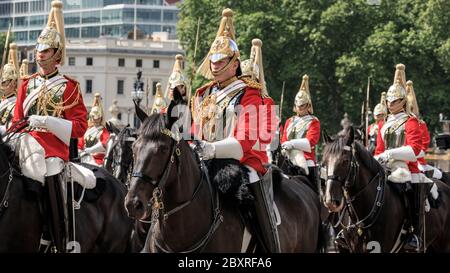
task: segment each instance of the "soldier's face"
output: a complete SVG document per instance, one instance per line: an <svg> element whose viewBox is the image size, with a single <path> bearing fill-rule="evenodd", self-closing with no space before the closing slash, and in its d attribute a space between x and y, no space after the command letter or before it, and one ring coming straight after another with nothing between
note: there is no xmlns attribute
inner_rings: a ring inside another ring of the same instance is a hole
<svg viewBox="0 0 450 273"><path fill-rule="evenodd" d="M390 113L394 114L398 113L403 110L403 107L406 102L402 99L398 99L391 102L388 101L387 104L388 108L390 112Z"/></svg>
<svg viewBox="0 0 450 273"><path fill-rule="evenodd" d="M37 57L38 61L43 61L47 60L52 57L55 53L55 49L51 48L47 49L37 52Z"/></svg>
<svg viewBox="0 0 450 273"><path fill-rule="evenodd" d="M211 65L211 70L214 72L218 72L222 70L229 62L230 60L229 58L225 58L216 62L212 62Z"/></svg>
<svg viewBox="0 0 450 273"><path fill-rule="evenodd" d="M6 80L8 81L3 81L1 84L1 90L6 96L10 94L14 91L15 91L16 83L15 81L11 80Z"/></svg>
<svg viewBox="0 0 450 273"><path fill-rule="evenodd" d="M308 114L308 108L309 104L307 103L305 104L304 104L300 106L296 106L296 110L298 115L303 116Z"/></svg>
<svg viewBox="0 0 450 273"><path fill-rule="evenodd" d="M384 119L385 115L383 114L379 114L377 115L376 116L376 120L378 121Z"/></svg>

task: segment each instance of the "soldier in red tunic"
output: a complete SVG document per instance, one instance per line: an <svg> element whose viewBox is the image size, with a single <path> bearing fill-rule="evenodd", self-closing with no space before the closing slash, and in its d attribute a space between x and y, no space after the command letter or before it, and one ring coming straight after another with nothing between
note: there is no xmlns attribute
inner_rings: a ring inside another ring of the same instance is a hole
<svg viewBox="0 0 450 273"><path fill-rule="evenodd" d="M11 42L10 47L8 62L2 69L0 88L2 95L0 103L0 136L4 135L11 124L13 116L15 106L16 102L17 89L19 80L19 70L17 56L17 45Z"/></svg>
<svg viewBox="0 0 450 273"><path fill-rule="evenodd" d="M284 126L284 130L281 141L282 147L293 164L302 168L305 172L311 182L318 183L318 171L315 153L315 148L320 138L320 122L318 118L313 115L313 110L311 96L309 90L308 76L304 74L300 89L295 98L295 103L294 110L296 114L287 120Z"/></svg>
<svg viewBox="0 0 450 273"><path fill-rule="evenodd" d="M236 42L232 19L233 12L229 9L225 9L222 13L223 17L216 37L207 56L199 67L198 73L213 81L199 88L192 98L191 107L193 120L192 131L196 138L202 140L201 144L200 155L203 160L215 158L230 158L238 160L249 169L250 188L255 198L254 204L257 218L263 234L264 244L268 252L280 252L280 245L273 207L273 199L269 198L270 194L265 189L264 183L271 183L271 173L263 177L267 170L263 164L267 163L267 156L259 150L259 128L262 122L259 118L260 107L263 103L261 95L260 85L254 81L245 82L237 78L242 74L240 67L240 53Z"/></svg>
<svg viewBox="0 0 450 273"><path fill-rule="evenodd" d="M78 138L83 136L87 127L87 112L83 101L78 82L58 72L57 65L63 65L65 54L65 42L62 9L62 1L53 1L48 23L38 38L36 46L36 58L39 68L38 72L23 80L19 88L14 115L13 124L21 121L24 117L28 118L30 132L21 136L21 166L23 174L43 183L45 192L48 199L48 204L44 204L45 212L50 212L50 228L55 246L52 251L65 251L66 247L64 243L67 230L64 219L65 213L60 174L69 158L69 144L71 138Z"/></svg>
<svg viewBox="0 0 450 273"><path fill-rule="evenodd" d="M108 141L110 135L108 131L105 126L104 115L103 109L101 103L100 94L96 92L94 100L93 105L89 114L89 118L88 123L89 127L83 137L79 139L78 147L81 151L80 154L81 162L99 166L103 165L106 149L106 145Z"/></svg>
<svg viewBox="0 0 450 273"><path fill-rule="evenodd" d="M251 49L250 58L241 62L241 67L242 75L238 78L247 83L254 85L261 84L257 87L261 90L261 96L264 104L260 108L260 122L261 126L259 130L260 134L259 141L259 146L257 150L261 153L261 156L268 156L268 162L272 162L272 152L277 149L279 142L279 131L277 127L279 123L279 118L275 115L277 113L274 100L269 96L265 80L262 55L262 41L259 39L253 39Z"/></svg>
<svg viewBox="0 0 450 273"><path fill-rule="evenodd" d="M418 184L422 181L417 163L417 157L422 149L422 135L419 126L419 122L417 118L411 110L415 101L407 91L405 83L406 79L405 72L405 66L402 64L398 64L395 72L394 83L388 90L386 100L389 114L383 126L379 128L377 139L377 146L375 152L376 158L382 163L387 165L392 171L388 179L395 183L406 183L412 187L406 193L409 202L410 222L411 226L406 239L405 246L405 250L410 251L417 251L420 247L418 236L420 202L416 202L416 196Z"/></svg>
<svg viewBox="0 0 450 273"><path fill-rule="evenodd" d="M387 115L386 98L386 92L382 92L381 97L381 101L375 106L373 114L375 119L375 120L372 124L371 123L367 129L367 133L369 141L368 147L369 153L370 151L373 155L375 153L376 143L378 131L378 128L381 128Z"/></svg>

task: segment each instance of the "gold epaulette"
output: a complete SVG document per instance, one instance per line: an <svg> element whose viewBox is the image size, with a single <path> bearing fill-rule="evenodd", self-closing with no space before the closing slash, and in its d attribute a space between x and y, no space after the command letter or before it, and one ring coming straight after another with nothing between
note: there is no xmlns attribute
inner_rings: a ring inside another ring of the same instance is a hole
<svg viewBox="0 0 450 273"><path fill-rule="evenodd" d="M251 79L244 77L240 78L240 80L241 80L249 87L254 89L258 89L260 90L262 89L262 85L259 83Z"/></svg>
<svg viewBox="0 0 450 273"><path fill-rule="evenodd" d="M207 83L196 90L195 95L197 95L200 90L205 90L205 89L210 87L216 83L215 81L211 81Z"/></svg>
<svg viewBox="0 0 450 273"><path fill-rule="evenodd" d="M70 81L75 82L73 83L79 84L79 82L77 80L70 77L66 75L63 75L64 77Z"/></svg>
<svg viewBox="0 0 450 273"><path fill-rule="evenodd" d="M39 75L37 72L31 75L26 75L20 78L22 80L29 80L31 78L38 76Z"/></svg>

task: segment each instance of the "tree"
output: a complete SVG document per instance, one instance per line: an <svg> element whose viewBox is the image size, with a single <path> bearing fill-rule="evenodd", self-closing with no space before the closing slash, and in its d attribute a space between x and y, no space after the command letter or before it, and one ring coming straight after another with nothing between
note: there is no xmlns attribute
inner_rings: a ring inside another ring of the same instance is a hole
<svg viewBox="0 0 450 273"><path fill-rule="evenodd" d="M366 0L347 1L343 0L296 1L286 0L256 0L250 1L226 0L186 0L182 2L178 31L180 40L187 53L188 59L192 64L198 18L201 18L200 39L195 63L198 65L207 53L216 33L220 21L222 8L231 7L234 12L237 40L243 60L248 57L252 38L260 38L263 42L263 49L265 72L269 93L278 102L280 97L282 82L286 81L285 103L283 109L283 120L292 114L292 107L295 95L299 88L303 74L310 75L310 87L315 113L321 121L322 127L331 133L340 130L340 119L345 111L354 122L360 120L361 106L365 98L367 77L371 76L371 88L370 105L372 109L379 101L381 92L386 91L392 83L396 64L401 63L406 64L406 78L413 81L416 94L423 118L427 121L431 132L435 132L439 129L438 118L439 112L450 113L449 83L450 79L450 40L448 29L450 22L450 0L407 0L391 1L383 0L379 6L368 5ZM197 88L206 81L200 77L196 77L192 85Z"/></svg>

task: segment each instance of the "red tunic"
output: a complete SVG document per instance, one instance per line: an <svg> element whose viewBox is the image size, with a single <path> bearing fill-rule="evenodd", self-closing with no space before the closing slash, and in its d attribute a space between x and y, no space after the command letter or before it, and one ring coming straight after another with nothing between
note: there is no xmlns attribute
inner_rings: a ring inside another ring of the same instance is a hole
<svg viewBox="0 0 450 273"><path fill-rule="evenodd" d="M317 118L313 118L311 122L310 122L306 131L302 138L307 138L309 142L311 147L311 152L308 152L304 151L304 155L306 160L311 160L315 162L316 163L315 151L315 147L319 141L320 137L320 122ZM281 140L281 144L289 140L288 138L288 134L287 130L292 121L295 116L288 119L285 124Z"/></svg>
<svg viewBox="0 0 450 273"><path fill-rule="evenodd" d="M78 138L83 136L87 127L87 111L85 107L79 87L77 82L65 76L64 76L67 80L66 86L63 95L64 105L71 105L78 97L78 101L74 106L69 109L66 109L62 114L61 118L68 120L72 122L72 127L71 138ZM67 145L58 138L52 132L31 131L30 133L45 150L45 157L57 157L62 159L67 162L69 158L69 149ZM29 82L35 77L39 77L38 74L34 74L28 79L22 81L19 87L13 121L14 124L24 118L24 114L23 103L27 95L27 87ZM28 113L30 116L32 113Z"/></svg>
<svg viewBox="0 0 450 273"><path fill-rule="evenodd" d="M422 134L419 127L419 123L417 118L413 117L409 117L405 124L405 142L403 146L409 145L413 150L416 157L422 149ZM377 146L375 151L375 155L380 154L385 151L385 146L383 138L381 131L383 127L387 122L378 128L377 141ZM411 173L419 173L419 171L417 162L407 162L408 167Z"/></svg>
<svg viewBox="0 0 450 273"><path fill-rule="evenodd" d="M106 149L106 146L109 139L110 135L109 131L104 127L100 136L100 140L104 148ZM97 153L91 154L98 165L103 165L104 158L105 156L105 152L99 152L101 153ZM80 137L78 143L78 149L82 150L86 149L84 137Z"/></svg>
<svg viewBox="0 0 450 273"><path fill-rule="evenodd" d="M262 165L268 163L268 159L265 151L261 152L255 145L259 140L260 135L258 133L259 129L257 125L261 124L259 115L260 107L263 103L259 89L250 88L248 86L244 88L244 92L240 100L239 104L243 107L237 118L237 122L232 135L240 143L243 153L243 157L239 160L243 164L251 167L261 174L265 174L266 168ZM198 103L198 99L203 96L206 90L213 85L209 84L197 89L194 99L194 103ZM198 124L192 123L192 133L197 136L199 135L201 129Z"/></svg>
<svg viewBox="0 0 450 273"><path fill-rule="evenodd" d="M423 121L419 121L419 126L422 136L422 150L425 155L430 143L430 136L426 123ZM420 165L427 165L427 163L425 160L425 156L424 156L417 159Z"/></svg>

